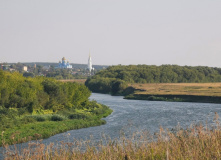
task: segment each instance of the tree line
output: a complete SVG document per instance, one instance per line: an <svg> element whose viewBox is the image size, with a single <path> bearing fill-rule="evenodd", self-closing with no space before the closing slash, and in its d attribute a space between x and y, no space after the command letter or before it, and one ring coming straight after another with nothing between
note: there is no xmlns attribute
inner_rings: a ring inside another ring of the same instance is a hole
<svg viewBox="0 0 221 160"><path fill-rule="evenodd" d="M204 66L198 66L194 67L190 66L166 65L157 66L153 65L130 65L126 66L122 65L115 66L111 66L104 70L100 71L93 76L88 79L85 84L89 87L90 90L94 92L107 93L113 93L121 91L125 88L126 83L196 83L217 82L221 82L221 68L208 67Z"/></svg>
<svg viewBox="0 0 221 160"><path fill-rule="evenodd" d="M26 77L22 76L22 74L15 72L11 73L0 70L0 107L7 108L15 108L21 110L28 111L31 113L35 110L45 110L47 109L52 110L55 112L62 109L66 108L79 107L83 107L82 103L87 103L89 97L91 93L86 86L75 83L65 83L57 81L54 79L42 77L34 77L36 78Z"/></svg>

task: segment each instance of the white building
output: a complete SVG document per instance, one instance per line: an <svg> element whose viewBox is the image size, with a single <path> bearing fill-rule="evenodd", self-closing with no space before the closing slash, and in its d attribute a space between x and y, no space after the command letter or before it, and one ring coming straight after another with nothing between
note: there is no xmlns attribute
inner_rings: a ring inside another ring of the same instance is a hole
<svg viewBox="0 0 221 160"><path fill-rule="evenodd" d="M23 71L27 72L28 68L27 66L23 66Z"/></svg>
<svg viewBox="0 0 221 160"><path fill-rule="evenodd" d="M93 71L94 69L92 66L92 61L90 53L89 52L88 65L88 69L91 74L92 69Z"/></svg>

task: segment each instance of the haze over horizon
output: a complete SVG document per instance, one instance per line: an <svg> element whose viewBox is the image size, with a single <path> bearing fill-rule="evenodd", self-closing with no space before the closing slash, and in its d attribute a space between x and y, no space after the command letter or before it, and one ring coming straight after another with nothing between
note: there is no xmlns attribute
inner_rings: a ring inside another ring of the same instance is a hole
<svg viewBox="0 0 221 160"><path fill-rule="evenodd" d="M0 0L0 62L59 62L63 56L72 63L86 64L90 49L92 58L93 64L98 65L116 65L143 64L152 65L173 64L180 65L221 67L220 58L221 60L221 1L217 0L188 0L184 1L170 0L166 1L160 0L156 1L138 0L84 0L76 1L68 0L64 1L58 0L40 0L36 1L24 0L17 1L13 0L8 1Z"/></svg>

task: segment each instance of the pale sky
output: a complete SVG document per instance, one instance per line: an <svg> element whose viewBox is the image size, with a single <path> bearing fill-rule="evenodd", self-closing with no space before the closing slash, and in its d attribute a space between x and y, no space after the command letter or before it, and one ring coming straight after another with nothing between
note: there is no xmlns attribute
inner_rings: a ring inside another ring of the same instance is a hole
<svg viewBox="0 0 221 160"><path fill-rule="evenodd" d="M115 65L120 64L124 65L135 64L157 65L168 64L221 67L221 0L0 0L0 62L58 62L64 56L72 63L77 63L86 64L90 49L92 58L93 64L100 65Z"/></svg>

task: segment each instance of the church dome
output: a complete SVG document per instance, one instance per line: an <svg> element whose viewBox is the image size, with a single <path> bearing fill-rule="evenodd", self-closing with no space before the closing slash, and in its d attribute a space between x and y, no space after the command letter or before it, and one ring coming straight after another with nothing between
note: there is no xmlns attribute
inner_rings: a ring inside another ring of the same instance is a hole
<svg viewBox="0 0 221 160"><path fill-rule="evenodd" d="M64 56L62 59L62 61L65 61L66 60Z"/></svg>

